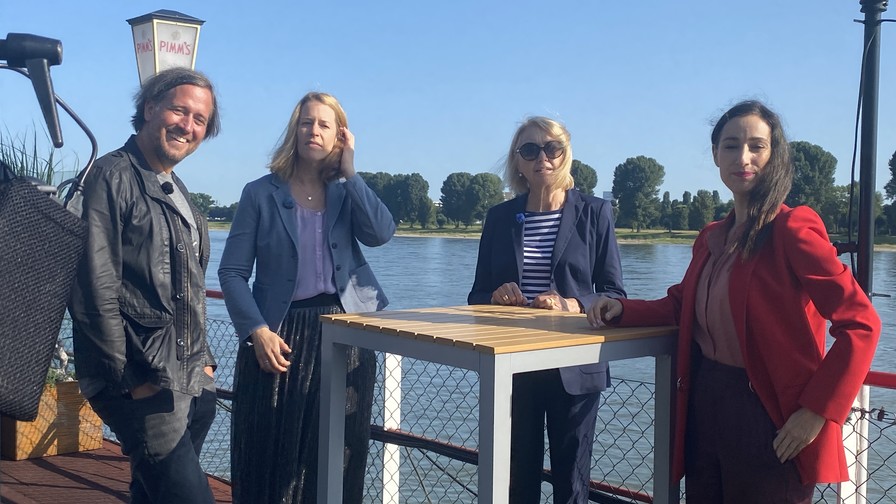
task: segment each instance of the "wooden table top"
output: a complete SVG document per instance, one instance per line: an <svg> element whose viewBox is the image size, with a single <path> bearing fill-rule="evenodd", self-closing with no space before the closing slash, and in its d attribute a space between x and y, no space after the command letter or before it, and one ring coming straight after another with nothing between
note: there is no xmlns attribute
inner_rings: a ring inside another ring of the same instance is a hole
<svg viewBox="0 0 896 504"><path fill-rule="evenodd" d="M484 353L496 354L545 349L636 339L675 334L676 328L672 326L651 327L607 328L595 329L590 326L584 314L521 307L492 305L451 306L353 314L328 315L320 316L323 323L345 326L420 340L426 340L453 346L471 348Z"/></svg>

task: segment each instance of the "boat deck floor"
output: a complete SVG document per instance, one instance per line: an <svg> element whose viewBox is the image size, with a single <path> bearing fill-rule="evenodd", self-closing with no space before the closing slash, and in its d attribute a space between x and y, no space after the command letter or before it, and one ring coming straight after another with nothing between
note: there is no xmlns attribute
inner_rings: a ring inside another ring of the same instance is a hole
<svg viewBox="0 0 896 504"><path fill-rule="evenodd" d="M101 449L91 451L16 461L0 460L0 501L4 504L32 504L57 503L78 504L83 503L96 504L129 502L130 469L127 457L123 456L118 445L105 440ZM230 485L225 481L209 476L209 484L218 503L232 503Z"/></svg>

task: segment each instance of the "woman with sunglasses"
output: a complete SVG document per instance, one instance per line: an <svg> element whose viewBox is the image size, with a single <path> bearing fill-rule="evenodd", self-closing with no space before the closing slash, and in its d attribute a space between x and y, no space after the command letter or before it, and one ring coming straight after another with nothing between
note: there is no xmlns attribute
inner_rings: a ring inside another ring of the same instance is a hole
<svg viewBox="0 0 896 504"><path fill-rule="evenodd" d="M882 325L866 294L837 256L819 216L807 206L791 208L782 204L791 187L794 170L779 116L759 101L742 101L718 119L711 134L712 155L723 182L734 195L734 210L723 220L706 225L694 243L692 261L680 283L669 288L666 297L656 300L600 299L587 310L592 325L678 325L678 389L672 466L678 478L685 476L687 504L744 502L769 503L811 503L816 483L846 481L848 476L841 429L870 367ZM826 352L826 326L835 341Z"/></svg>
<svg viewBox="0 0 896 504"><path fill-rule="evenodd" d="M513 135L503 178L517 197L489 209L484 222L474 283L468 297L468 303L525 306L540 309L581 312L600 295L624 297L620 259L614 231L613 211L609 201L577 192L570 171L573 159L569 132L561 123L544 117L533 117L526 120ZM609 385L609 372L605 362L588 365L517 374L513 378L511 441L510 502L517 504L540 503L545 424L548 432L554 503L588 503L592 446L601 391Z"/></svg>
<svg viewBox="0 0 896 504"><path fill-rule="evenodd" d="M359 242L371 248L389 242L396 228L390 212L354 169L354 140L341 104L330 94L315 92L306 94L294 109L281 142L268 165L271 173L245 185L222 256L218 274L225 302L240 341L236 363L232 423L232 493L235 504L275 503L284 504L316 503L321 366L321 314L380 311L389 303L359 247ZM373 351L353 348L349 351L346 387L350 392L345 417L344 503L362 503L369 440L376 362Z"/></svg>

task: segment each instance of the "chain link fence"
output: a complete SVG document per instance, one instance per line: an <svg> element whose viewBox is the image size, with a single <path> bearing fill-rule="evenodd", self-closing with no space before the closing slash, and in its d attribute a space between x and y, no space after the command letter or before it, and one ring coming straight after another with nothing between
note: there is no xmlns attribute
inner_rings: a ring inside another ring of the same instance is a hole
<svg viewBox="0 0 896 504"><path fill-rule="evenodd" d="M389 377L401 384L401 420L386 417L384 383L387 377L383 354L377 353L378 365L372 421L373 426L366 478L366 502L381 502L384 494L398 493L403 503L468 503L477 501L478 398L479 378L472 371L406 358L401 360L400 375ZM592 502L613 503L651 502L653 457L654 385L648 381L614 376L613 387L602 394L602 404L599 411L592 464ZM847 454L847 460L867 460L860 468L868 475L863 495L867 503L889 503L896 488L896 415L892 411L896 394L891 390L873 388L888 405L867 409L855 409L843 429L859 433L868 441L863 459ZM208 473L226 480L230 479L230 393L236 356L237 340L230 320L209 319L207 325L209 342L218 362L216 381L220 390L218 412L207 438L201 459L202 465ZM840 502L839 485L819 485L814 500L816 504ZM550 475L546 470L542 489L543 503L552 502ZM63 325L62 342L70 350L71 324L67 319ZM398 461L396 469L384 467L384 461L396 455ZM398 429L383 429L386 424L399 425ZM546 450L544 467L550 467ZM114 440L113 434L106 429L106 436ZM682 490L682 503L687 498Z"/></svg>

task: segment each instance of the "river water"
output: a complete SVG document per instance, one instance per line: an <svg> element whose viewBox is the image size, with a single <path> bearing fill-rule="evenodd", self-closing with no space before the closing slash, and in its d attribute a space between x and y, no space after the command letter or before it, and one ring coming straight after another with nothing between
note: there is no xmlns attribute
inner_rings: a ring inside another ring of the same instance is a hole
<svg viewBox="0 0 896 504"><path fill-rule="evenodd" d="M390 301L389 310L442 306L464 305L473 281L479 243L477 239L455 238L428 238L396 236L388 243L380 247L363 249L365 254ZM627 244L620 244L625 287L629 297L647 299L662 297L669 286L680 281L691 258L691 246L676 244ZM879 251L874 253L874 292L880 296L874 296L874 304L883 321L883 333L874 362L874 370L896 372L896 353L893 352L896 332L896 297L889 297L896 294L896 251ZM211 231L211 256L207 278L207 288L220 289L216 272L228 231ZM228 319L222 303L211 302L209 308L209 319Z"/></svg>
<svg viewBox="0 0 896 504"><path fill-rule="evenodd" d="M464 305L474 276L479 241L475 239L402 237L397 236L384 246L364 249L364 253L390 300L389 310L439 306ZM405 391L404 403L411 405L412 414L427 415L413 430L418 433L444 439L447 431L450 442L476 448L477 377L462 371L440 369L436 375L429 374L416 381L422 363L406 364L405 381L421 384ZM669 286L680 281L691 258L691 246L675 244L624 244L620 244L625 287L630 297L650 299L662 297ZM872 368L878 371L896 372L896 353L892 352L896 338L896 298L888 297L896 291L896 252L879 251L874 254L874 291L882 296L874 296L874 304L883 321L883 333ZM654 362L652 358L643 358L612 363L612 376L634 381L654 382ZM410 397L426 391L414 389L434 388L449 381L461 394L456 409L447 414L436 409L430 398ZM217 436L212 431L203 454L205 466L221 467L229 455L229 444L225 434ZM208 289L219 289L216 272L228 231L211 231L212 251L207 279ZM870 405L892 411L896 396L893 391L873 389ZM232 362L236 342L225 339L214 347L219 363ZM229 320L222 301L209 300L208 319ZM229 388L232 382L231 366L224 364L216 378L220 387ZM611 436L604 448L615 444L622 432L605 429L598 433L598 444L603 436ZM601 407L601 417L614 400L624 402L634 399L638 392L630 396L604 398L609 405ZM892 453L892 442L886 438L875 444L876 448ZM625 453L606 453L609 460L625 458ZM459 426L451 423L460 410L464 410ZM443 495L465 501L465 497L452 491ZM651 451L648 445L642 462L650 463ZM877 474L875 483L880 484L891 477ZM213 471L227 478L230 468ZM652 438L648 436L639 439L636 444L648 443ZM648 395L643 407L652 409L652 402ZM649 471L649 464L637 472ZM467 475L470 481L476 481L472 473ZM462 467L459 471L470 471L471 467ZM230 432L222 425L220 432ZM374 464L378 456L372 453ZM416 497L406 502L417 502ZM417 432L418 426L426 432Z"/></svg>

